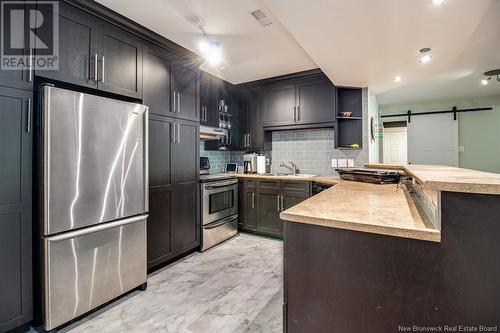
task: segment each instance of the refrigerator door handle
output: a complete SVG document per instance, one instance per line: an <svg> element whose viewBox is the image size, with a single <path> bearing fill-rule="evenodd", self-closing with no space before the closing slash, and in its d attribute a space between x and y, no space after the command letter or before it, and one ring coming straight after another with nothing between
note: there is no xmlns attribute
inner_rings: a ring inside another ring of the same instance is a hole
<svg viewBox="0 0 500 333"><path fill-rule="evenodd" d="M144 123L143 121L144 127L144 195L144 208L145 212L149 212L149 109L147 106L144 115Z"/></svg>
<svg viewBox="0 0 500 333"><path fill-rule="evenodd" d="M80 236L89 234L121 226L129 224L147 219L148 214L143 214L145 215L140 215L116 221L103 224L100 224L82 229L52 236L46 237L46 240L52 242L62 241Z"/></svg>

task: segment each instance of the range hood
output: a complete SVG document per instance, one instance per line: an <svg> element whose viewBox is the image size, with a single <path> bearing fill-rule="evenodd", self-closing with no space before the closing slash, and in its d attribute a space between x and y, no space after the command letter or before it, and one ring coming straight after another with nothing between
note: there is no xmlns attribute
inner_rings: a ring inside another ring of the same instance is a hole
<svg viewBox="0 0 500 333"><path fill-rule="evenodd" d="M227 137L229 132L225 129L214 127L204 126L200 126L200 139L205 140L218 140L223 137Z"/></svg>

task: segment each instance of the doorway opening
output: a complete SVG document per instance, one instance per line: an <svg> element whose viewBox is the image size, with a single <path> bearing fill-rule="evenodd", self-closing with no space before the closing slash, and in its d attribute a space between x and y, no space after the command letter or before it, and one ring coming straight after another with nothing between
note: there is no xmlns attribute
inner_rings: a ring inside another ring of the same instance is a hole
<svg viewBox="0 0 500 333"><path fill-rule="evenodd" d="M388 164L406 164L408 161L408 147L407 143L408 137L406 122L384 122L383 149L383 163Z"/></svg>

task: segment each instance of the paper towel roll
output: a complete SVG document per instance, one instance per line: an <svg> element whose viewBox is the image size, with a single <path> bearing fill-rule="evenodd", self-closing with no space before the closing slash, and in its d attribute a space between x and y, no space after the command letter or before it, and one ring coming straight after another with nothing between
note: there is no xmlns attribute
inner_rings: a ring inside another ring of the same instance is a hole
<svg viewBox="0 0 500 333"><path fill-rule="evenodd" d="M257 159L257 173L262 174L266 173L266 157L264 156L258 156Z"/></svg>

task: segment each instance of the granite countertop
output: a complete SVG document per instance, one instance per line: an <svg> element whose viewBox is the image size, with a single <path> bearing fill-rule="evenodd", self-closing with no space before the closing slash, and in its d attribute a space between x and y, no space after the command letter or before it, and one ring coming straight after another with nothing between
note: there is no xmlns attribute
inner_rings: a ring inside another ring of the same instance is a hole
<svg viewBox="0 0 500 333"><path fill-rule="evenodd" d="M424 189L441 191L487 194L500 194L500 174L448 166L432 165L416 165L412 164L408 165L378 164L364 164L368 168L376 168L402 170L410 174L416 181L422 185Z"/></svg>
<svg viewBox="0 0 500 333"><path fill-rule="evenodd" d="M331 185L335 185L340 182L340 178L335 176L324 176L302 177L282 175L258 174L243 174L239 173L235 175L239 178L260 179L278 180L301 181L308 182L312 181Z"/></svg>
<svg viewBox="0 0 500 333"><path fill-rule="evenodd" d="M337 185L310 198L285 211L280 214L281 219L289 221L364 232L422 240L440 242L441 236L440 232L418 212L413 199L405 188L398 189L395 184L382 185L348 181L338 181Z"/></svg>

